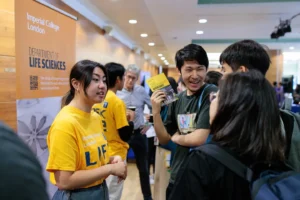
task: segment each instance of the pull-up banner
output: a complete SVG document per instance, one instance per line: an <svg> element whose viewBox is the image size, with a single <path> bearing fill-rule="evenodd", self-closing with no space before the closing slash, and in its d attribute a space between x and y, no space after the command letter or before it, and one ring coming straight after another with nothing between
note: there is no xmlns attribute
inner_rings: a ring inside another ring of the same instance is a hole
<svg viewBox="0 0 300 200"><path fill-rule="evenodd" d="M18 134L30 147L40 161L43 168L45 179L48 180L49 176L45 169L49 153L46 140L49 128L60 109L60 102L61 98L69 89L69 76L70 70L75 62L76 20L59 12L53 8L48 7L34 0L15 0L15 14L16 56L16 79L17 113L17 129ZM52 185L47 180L49 196L52 196L56 189L56 187Z"/></svg>
<svg viewBox="0 0 300 200"><path fill-rule="evenodd" d="M17 99L32 98L54 97L63 95L69 87L68 82L69 71L75 61L75 44L76 22L75 20L32 0L15 0L15 7L16 41L16 58L17 92Z"/></svg>

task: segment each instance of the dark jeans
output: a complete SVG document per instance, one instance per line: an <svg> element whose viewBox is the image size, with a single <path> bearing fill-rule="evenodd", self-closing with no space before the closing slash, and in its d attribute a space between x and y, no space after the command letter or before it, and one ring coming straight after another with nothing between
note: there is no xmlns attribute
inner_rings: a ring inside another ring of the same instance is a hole
<svg viewBox="0 0 300 200"><path fill-rule="evenodd" d="M147 151L147 139L146 135L142 135L139 130L135 130L134 134L128 142L133 151L134 151L136 162L137 167L139 171L140 182L141 188L143 194L144 200L152 200L149 178L148 163L147 158L148 160Z"/></svg>
<svg viewBox="0 0 300 200"><path fill-rule="evenodd" d="M169 183L167 188L166 191L166 200L169 200L170 195L174 186L174 184L170 183Z"/></svg>
<svg viewBox="0 0 300 200"><path fill-rule="evenodd" d="M150 167L152 163L153 165L153 175L155 172L155 160L156 150L156 146L154 144L154 138L156 137L150 137L152 138L148 138L148 166L149 176L150 174Z"/></svg>
<svg viewBox="0 0 300 200"><path fill-rule="evenodd" d="M92 200L109 200L109 196L107 186L105 180L101 185L95 186L89 188L85 188L72 190L60 190L58 189L52 198L52 200L87 200L85 199Z"/></svg>

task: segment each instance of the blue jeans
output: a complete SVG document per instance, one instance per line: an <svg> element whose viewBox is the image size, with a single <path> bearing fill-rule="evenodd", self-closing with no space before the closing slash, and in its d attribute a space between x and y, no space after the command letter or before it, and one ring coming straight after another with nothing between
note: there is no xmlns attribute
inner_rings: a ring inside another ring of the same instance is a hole
<svg viewBox="0 0 300 200"><path fill-rule="evenodd" d="M140 182L142 192L144 199L145 200L152 200L149 177L148 164L148 154L147 156L148 150L148 143L146 135L141 134L139 129L134 131L136 132L135 133L128 142L130 146L133 150L135 155L136 160L136 164L139 172Z"/></svg>
<svg viewBox="0 0 300 200"><path fill-rule="evenodd" d="M72 190L57 190L52 198L52 200L97 200L109 200L109 196L107 186L105 181L100 185L94 186L89 188L85 188Z"/></svg>

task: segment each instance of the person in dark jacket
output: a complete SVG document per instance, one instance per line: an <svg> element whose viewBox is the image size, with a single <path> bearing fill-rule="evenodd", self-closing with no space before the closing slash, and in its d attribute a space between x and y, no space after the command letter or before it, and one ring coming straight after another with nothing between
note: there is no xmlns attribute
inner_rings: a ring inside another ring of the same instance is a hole
<svg viewBox="0 0 300 200"><path fill-rule="evenodd" d="M20 200L48 200L49 198L46 189L46 182L43 176L42 168L39 162L34 154L26 144L20 139L16 133L5 125L0 122L0 155L1 159L0 166L0 175L1 179L0 186L0 199L13 200L15 199Z"/></svg>
<svg viewBox="0 0 300 200"><path fill-rule="evenodd" d="M211 133L213 134L212 141L222 147L244 164L249 167L256 163L283 163L284 159L285 141L284 137L281 133L279 110L276 99L274 90L270 83L264 78L263 74L255 70L247 72L236 72L228 75L220 82L220 89L215 99L211 102L210 113ZM168 200L191 200L210 200L214 199L231 200L250 200L251 198L248 182L237 175L212 157L200 151L195 150L191 151L175 180L174 188Z"/></svg>

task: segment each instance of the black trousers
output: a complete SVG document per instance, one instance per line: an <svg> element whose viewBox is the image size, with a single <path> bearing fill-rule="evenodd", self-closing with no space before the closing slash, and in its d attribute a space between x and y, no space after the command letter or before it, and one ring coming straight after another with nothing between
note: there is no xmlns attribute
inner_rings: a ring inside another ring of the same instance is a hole
<svg viewBox="0 0 300 200"><path fill-rule="evenodd" d="M166 191L166 200L169 200L169 198L174 186L174 184L170 183L169 183L167 188Z"/></svg>
<svg viewBox="0 0 300 200"><path fill-rule="evenodd" d="M134 134L128 142L133 151L135 155L136 163L139 173L141 189L143 194L144 200L152 200L149 178L148 163L148 157L147 153L148 149L147 148L148 144L146 135L141 134L139 129L135 130Z"/></svg>
<svg viewBox="0 0 300 200"><path fill-rule="evenodd" d="M156 146L154 144L154 138L156 137L151 137L146 139L148 139L148 166L149 176L150 174L150 167L152 163L153 166L153 175L155 172L155 160L156 150Z"/></svg>

